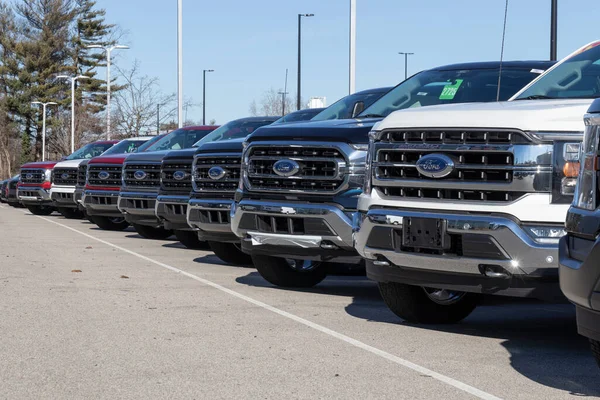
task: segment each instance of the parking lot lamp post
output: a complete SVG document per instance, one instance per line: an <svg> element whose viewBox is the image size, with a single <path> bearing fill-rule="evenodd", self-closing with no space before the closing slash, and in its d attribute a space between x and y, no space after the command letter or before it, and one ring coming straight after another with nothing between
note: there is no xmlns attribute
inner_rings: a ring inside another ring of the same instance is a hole
<svg viewBox="0 0 600 400"><path fill-rule="evenodd" d="M43 118L42 135L42 161L45 161L45 148L46 128L46 109L48 105L57 105L57 103L53 102L46 102L46 103L38 101L35 101L30 104L42 105Z"/></svg>
<svg viewBox="0 0 600 400"><path fill-rule="evenodd" d="M407 79L408 73L407 74L408 56L410 55L414 55L414 53L404 52L400 52L397 54L404 55L405 61L405 80Z"/></svg>
<svg viewBox="0 0 600 400"><path fill-rule="evenodd" d="M203 100L202 104L203 108L203 125L206 125L205 119L206 101L206 73L209 72L214 72L214 70L210 69L208 70L203 70Z"/></svg>
<svg viewBox="0 0 600 400"><path fill-rule="evenodd" d="M90 77L82 75L71 77L64 75L60 75L55 78L60 79L69 79L71 82L71 153L73 153L75 149L74 150L75 134L75 84L78 79L90 79Z"/></svg>
<svg viewBox="0 0 600 400"><path fill-rule="evenodd" d="M301 110L301 17L313 17L315 14L298 14L298 68L297 75L298 73L297 82L297 110Z"/></svg>

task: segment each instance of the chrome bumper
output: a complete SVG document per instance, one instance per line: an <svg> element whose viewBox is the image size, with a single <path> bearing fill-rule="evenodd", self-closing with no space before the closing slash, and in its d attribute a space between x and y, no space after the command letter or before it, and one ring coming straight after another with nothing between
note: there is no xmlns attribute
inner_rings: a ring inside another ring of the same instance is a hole
<svg viewBox="0 0 600 400"><path fill-rule="evenodd" d="M17 189L17 198L21 201L27 203L34 203L51 202L50 190L44 189L40 187L21 187Z"/></svg>
<svg viewBox="0 0 600 400"><path fill-rule="evenodd" d="M555 274L558 267L558 243L537 243L515 221L503 217L484 215L466 215L443 213L406 211L374 208L367 212L358 214L354 221L354 235L355 247L361 256L369 260L375 260L380 265L392 265L432 272L475 275L482 275L482 266L499 266L513 276L546 276ZM402 251L400 246L393 243L393 249L368 247L369 239L375 241L374 228L383 227L401 231L405 217L440 219L447 221L447 233L458 235L488 235L488 241L497 247L501 256L495 259L483 258L474 258L449 254L439 255Z"/></svg>
<svg viewBox="0 0 600 400"><path fill-rule="evenodd" d="M156 201L158 193L156 192L120 192L118 198L118 209L121 213L142 216L150 216L155 217L155 211Z"/></svg>
<svg viewBox="0 0 600 400"><path fill-rule="evenodd" d="M244 200L233 204L231 210L231 228L236 235L241 238L250 238L253 246L269 245L276 246L295 247L301 249L324 249L329 250L336 249L354 252L352 237L352 225L353 213L346 213L333 205L323 204L306 204L290 202L284 202ZM281 233L274 230L269 232L259 227L258 217L276 217L296 219L315 221L328 230L327 234L313 234L308 228L301 234L293 234L293 228L291 229L292 233ZM246 223L253 220L257 221L255 227L248 229Z"/></svg>

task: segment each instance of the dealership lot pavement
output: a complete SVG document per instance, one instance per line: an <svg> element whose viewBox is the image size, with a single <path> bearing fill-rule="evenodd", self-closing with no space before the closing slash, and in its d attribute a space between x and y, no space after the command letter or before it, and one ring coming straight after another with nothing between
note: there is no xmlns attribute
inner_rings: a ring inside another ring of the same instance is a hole
<svg viewBox="0 0 600 400"><path fill-rule="evenodd" d="M333 276L311 290L293 291L272 288L252 269L223 265L211 253L184 249L173 241L152 241L140 238L133 230L122 232L101 231L87 221L67 220L55 214L44 218L2 205L0 211L0 398L343 398L462 399L466 398L553 399L600 396L600 373L589 352L586 340L577 336L572 305L490 298L463 323L453 326L415 326L401 322L382 303L375 285L361 276Z"/></svg>

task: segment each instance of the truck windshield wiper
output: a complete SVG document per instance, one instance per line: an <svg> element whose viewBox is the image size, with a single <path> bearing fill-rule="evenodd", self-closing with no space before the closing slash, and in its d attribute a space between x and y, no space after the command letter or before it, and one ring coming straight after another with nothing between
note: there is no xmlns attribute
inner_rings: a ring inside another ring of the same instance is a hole
<svg viewBox="0 0 600 400"><path fill-rule="evenodd" d="M377 114L367 114L363 115L360 115L356 118L385 118L385 116Z"/></svg>
<svg viewBox="0 0 600 400"><path fill-rule="evenodd" d="M517 100L528 100L545 99L557 99L556 97L552 97L543 95L530 95L530 96L514 99Z"/></svg>

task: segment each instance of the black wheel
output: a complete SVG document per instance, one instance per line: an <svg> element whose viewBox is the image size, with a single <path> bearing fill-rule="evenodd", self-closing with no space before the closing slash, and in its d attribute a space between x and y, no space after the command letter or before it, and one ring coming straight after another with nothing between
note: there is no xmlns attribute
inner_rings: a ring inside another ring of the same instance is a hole
<svg viewBox="0 0 600 400"><path fill-rule="evenodd" d="M97 225L100 228L104 230L115 231L121 231L125 229L129 226L129 223L125 221L124 217L116 217L94 216L90 216L91 221Z"/></svg>
<svg viewBox="0 0 600 400"><path fill-rule="evenodd" d="M80 219L84 216L83 215L78 209L66 208L59 208L58 211L67 219Z"/></svg>
<svg viewBox="0 0 600 400"><path fill-rule="evenodd" d="M190 249L203 250L209 250L208 242L199 240L197 232L194 231L176 230L174 232L175 237L186 247Z"/></svg>
<svg viewBox="0 0 600 400"><path fill-rule="evenodd" d="M161 228L156 228L148 226L133 223L132 225L138 234L145 238L149 239L160 240L164 240L168 238L173 235L172 231Z"/></svg>
<svg viewBox="0 0 600 400"><path fill-rule="evenodd" d="M599 367L600 367L600 342L595 340L590 339L591 349L594 356Z"/></svg>
<svg viewBox="0 0 600 400"><path fill-rule="evenodd" d="M33 206L27 206L28 209L32 214L42 216L46 216L50 215L54 211L52 207L42 206L37 206L31 205ZM14 206L17 207L17 205Z"/></svg>
<svg viewBox="0 0 600 400"><path fill-rule="evenodd" d="M250 255L246 254L241 251L241 245L234 243L226 243L210 241L208 243L211 249L219 259L229 264L240 265L252 265L252 258Z"/></svg>
<svg viewBox="0 0 600 400"><path fill-rule="evenodd" d="M478 294L422 287L391 282L387 283L379 282L379 288L380 292L387 306L399 317L409 322L428 324L450 324L459 322L468 316L478 305L480 298Z"/></svg>
<svg viewBox="0 0 600 400"><path fill-rule="evenodd" d="M312 287L321 282L327 275L327 269L323 263L307 260L300 260L260 255L253 255L252 258L253 263L262 277L269 282L277 286L293 288Z"/></svg>

